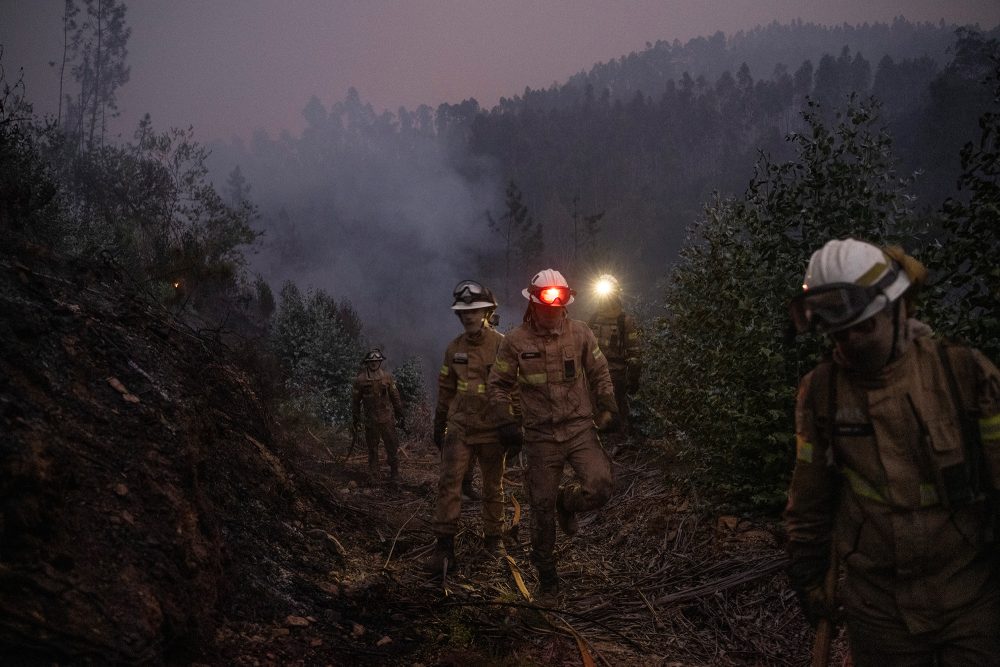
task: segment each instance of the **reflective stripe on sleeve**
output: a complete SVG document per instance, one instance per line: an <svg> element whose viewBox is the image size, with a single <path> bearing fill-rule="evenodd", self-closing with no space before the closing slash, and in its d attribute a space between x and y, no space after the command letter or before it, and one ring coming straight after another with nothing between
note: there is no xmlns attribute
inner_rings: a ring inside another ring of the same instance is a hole
<svg viewBox="0 0 1000 667"><path fill-rule="evenodd" d="M449 367L447 365L443 365L440 370L439 373L440 376L445 376L449 375L450 371Z"/></svg>
<svg viewBox="0 0 1000 667"><path fill-rule="evenodd" d="M1000 414L985 418L979 420L979 426L982 440L994 443L1000 441Z"/></svg>
<svg viewBox="0 0 1000 667"><path fill-rule="evenodd" d="M593 358L597 359L604 355L599 346L595 346L592 352Z"/></svg>
<svg viewBox="0 0 1000 667"><path fill-rule="evenodd" d="M798 435L796 437L796 459L808 463L813 463L814 449L813 443L806 441L802 436Z"/></svg>
<svg viewBox="0 0 1000 667"><path fill-rule="evenodd" d="M459 379L457 383L457 390L460 392L466 392L468 389L468 385L467 381Z"/></svg>
<svg viewBox="0 0 1000 667"><path fill-rule="evenodd" d="M476 389L477 393L482 394L486 393L486 385L484 384L478 384Z"/></svg>
<svg viewBox="0 0 1000 667"><path fill-rule="evenodd" d="M498 358L495 361L493 366L497 371L506 373L510 371L510 364L503 360Z"/></svg>
<svg viewBox="0 0 1000 667"><path fill-rule="evenodd" d="M628 339L631 340L636 340L640 337L639 336L638 332L630 332L628 335Z"/></svg>
<svg viewBox="0 0 1000 667"><path fill-rule="evenodd" d="M535 374L519 375L518 378L521 383L535 385L545 384L547 381L547 373L537 373Z"/></svg>

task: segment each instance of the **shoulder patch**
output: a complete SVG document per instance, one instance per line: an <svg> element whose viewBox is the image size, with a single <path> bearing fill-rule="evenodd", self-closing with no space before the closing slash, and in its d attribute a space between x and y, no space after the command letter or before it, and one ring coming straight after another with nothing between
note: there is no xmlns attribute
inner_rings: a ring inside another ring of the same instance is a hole
<svg viewBox="0 0 1000 667"><path fill-rule="evenodd" d="M543 355L538 351L525 351L520 354L520 358L525 359L534 359L539 358Z"/></svg>
<svg viewBox="0 0 1000 667"><path fill-rule="evenodd" d="M456 352L453 357L453 363L458 364L468 364L468 353L464 352Z"/></svg>

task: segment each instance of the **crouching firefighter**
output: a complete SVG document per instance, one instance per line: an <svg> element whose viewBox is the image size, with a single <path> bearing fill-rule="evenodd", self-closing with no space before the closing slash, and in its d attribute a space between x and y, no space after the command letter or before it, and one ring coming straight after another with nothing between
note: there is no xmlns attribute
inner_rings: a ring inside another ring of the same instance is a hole
<svg viewBox="0 0 1000 667"><path fill-rule="evenodd" d="M474 459L478 460L482 479L482 499L483 545L487 554L498 558L506 554L503 540L504 513L502 481L507 450L499 439L498 426L517 423L514 413L498 418L487 401L486 382L504 336L493 329L491 323L497 304L492 292L478 282L465 279L454 288L452 308L460 322L464 332L448 344L439 374L438 393L433 426L433 439L441 454L439 485L433 524L436 540L435 550L425 562L425 569L434 575L442 572L447 561L449 570L455 563L454 539L459 523L463 480ZM512 448L519 443L506 443Z"/></svg>
<svg viewBox="0 0 1000 667"><path fill-rule="evenodd" d="M796 459L785 515L789 539L789 578L811 622L837 614L837 605L823 593L822 584L834 550L847 573L841 597L853 661L858 667L897 665L988 665L1000 662L1000 561L996 547L996 491L1000 486L1000 372L979 351L934 339L928 327L912 317L914 294L926 277L924 266L897 247L884 249L852 239L830 241L811 256L801 293L790 304L797 330L827 333L834 345L832 360L821 363L800 381L796 410Z"/></svg>
<svg viewBox="0 0 1000 667"><path fill-rule="evenodd" d="M610 499L613 486L611 466L596 432L612 426L618 410L606 359L587 323L567 318L566 307L574 301L574 293L560 272L547 268L534 276L522 295L529 300L523 324L510 332L501 344L488 385L489 399L501 416L510 414L515 390L520 390L524 446L527 457L527 476L531 513L532 559L538 571L540 596L558 594L558 579L554 554L557 520L564 533L571 536L578 531L576 513L598 509ZM501 428L502 438L519 439L522 431L513 423ZM565 462L569 462L576 475L570 483L560 487ZM596 397L596 406L592 404L591 389Z"/></svg>
<svg viewBox="0 0 1000 667"><path fill-rule="evenodd" d="M389 482L394 484L399 482L397 423L403 420L403 409L400 395L392 375L380 368L385 358L381 351L376 348L367 353L363 360L364 367L354 380L352 390L352 423L355 431L360 430L362 421L362 407L364 415L364 435L368 456L368 472L371 483L377 483L380 477L379 456L379 442L384 443L390 474Z"/></svg>

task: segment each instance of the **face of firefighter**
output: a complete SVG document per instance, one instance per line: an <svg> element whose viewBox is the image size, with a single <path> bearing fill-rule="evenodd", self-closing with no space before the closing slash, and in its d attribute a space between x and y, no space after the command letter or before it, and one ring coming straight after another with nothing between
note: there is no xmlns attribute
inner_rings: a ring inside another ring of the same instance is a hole
<svg viewBox="0 0 1000 667"><path fill-rule="evenodd" d="M460 321L466 334L474 334L480 331L483 327L485 317L487 308L476 308L478 309L456 311Z"/></svg>
<svg viewBox="0 0 1000 667"><path fill-rule="evenodd" d="M540 327L544 329L551 330L557 329L565 316L565 308L561 306L553 306L537 303L532 303L533 315L535 323Z"/></svg>
<svg viewBox="0 0 1000 667"><path fill-rule="evenodd" d="M378 370L381 364L381 361L374 360L370 360L365 362L366 367L370 372L374 372Z"/></svg>
<svg viewBox="0 0 1000 667"><path fill-rule="evenodd" d="M861 371L876 372L889 362L893 347L893 338L897 333L893 324L893 308L889 307L869 318L849 328L831 333L830 338L834 341L838 354L851 367ZM901 305L900 321L905 323L905 306Z"/></svg>

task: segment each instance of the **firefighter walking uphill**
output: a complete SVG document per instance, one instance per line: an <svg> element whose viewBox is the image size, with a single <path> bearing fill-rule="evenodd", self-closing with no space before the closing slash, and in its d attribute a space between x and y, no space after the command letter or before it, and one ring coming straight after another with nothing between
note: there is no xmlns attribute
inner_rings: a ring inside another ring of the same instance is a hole
<svg viewBox="0 0 1000 667"><path fill-rule="evenodd" d="M615 277L605 273L597 279L593 289L598 300L598 307L588 320L588 324L596 337L599 345L607 360L618 408L620 434L628 435L630 431L630 414L629 395L638 392L642 368L640 335L635 319L623 310L621 285Z"/></svg>
<svg viewBox="0 0 1000 667"><path fill-rule="evenodd" d="M454 287L452 308L464 331L447 345L438 381L438 395L434 418L433 439L441 454L438 492L433 524L436 541L435 549L423 566L429 573L438 574L455 564L454 540L460 517L463 477L474 459L478 461L482 479L482 512L484 551L491 556L498 557L507 554L502 540L504 519L503 490L502 482L506 454L516 448L508 441L505 449L499 438L498 426L516 423L516 412L498 417L487 401L486 382L504 336L492 328L491 323L497 304L491 291L476 281L464 280Z"/></svg>
<svg viewBox="0 0 1000 667"><path fill-rule="evenodd" d="M564 533L571 536L579 530L575 514L602 507L611 496L613 485L611 465L596 433L612 425L618 410L606 359L586 323L568 318L566 310L575 293L560 272L549 268L537 273L522 294L529 301L523 322L502 341L488 383L489 398L500 418L509 420L514 413L515 392L519 389L523 428L509 422L499 430L504 442L518 442L523 438L528 467L527 474L531 514L532 559L538 571L540 596L550 597L558 593L559 583L554 555L556 519ZM576 478L560 487L565 462L572 466ZM596 397L596 406L592 403L591 389Z"/></svg>
<svg viewBox="0 0 1000 667"><path fill-rule="evenodd" d="M400 395L392 375L382 369L381 365L385 358L381 351L376 348L368 352L363 360L363 368L354 380L352 390L352 422L355 432L361 429L363 412L364 435L368 456L368 472L371 483L376 484L380 478L379 455L379 442L384 443L387 459L390 469L390 483L395 484L399 481L398 441L396 426L403 420L403 409Z"/></svg>
<svg viewBox="0 0 1000 667"><path fill-rule="evenodd" d="M821 584L833 561L842 563L847 573L841 594L853 664L859 667L898 665L1000 665L1000 560L997 549L997 490L1000 486L1000 372L977 350L935 339L926 325L912 318L913 296L926 277L924 266L897 247L883 249L851 238L831 241L811 256L801 293L791 302L791 315L800 333L812 330L827 334L834 344L832 359L821 363L800 381L796 409L796 460L785 512L790 560L788 576L811 623L840 615Z"/></svg>

